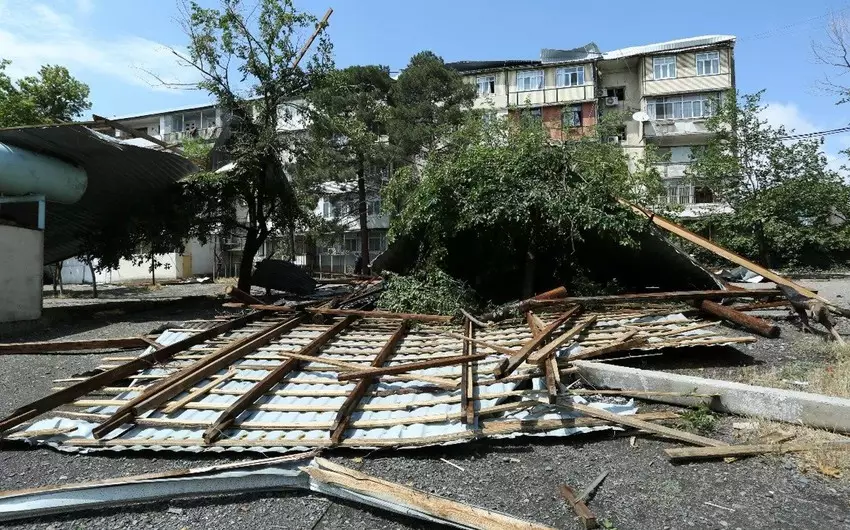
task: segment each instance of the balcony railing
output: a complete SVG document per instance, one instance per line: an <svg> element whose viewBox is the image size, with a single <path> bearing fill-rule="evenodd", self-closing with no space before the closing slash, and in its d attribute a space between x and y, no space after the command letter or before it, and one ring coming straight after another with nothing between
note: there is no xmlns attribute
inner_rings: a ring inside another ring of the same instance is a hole
<svg viewBox="0 0 850 530"><path fill-rule="evenodd" d="M169 143L179 142L188 137L201 138L199 139L209 140L217 138L221 131L221 127L208 127L210 128L198 129L194 131L179 131L166 133L162 135L162 140Z"/></svg>

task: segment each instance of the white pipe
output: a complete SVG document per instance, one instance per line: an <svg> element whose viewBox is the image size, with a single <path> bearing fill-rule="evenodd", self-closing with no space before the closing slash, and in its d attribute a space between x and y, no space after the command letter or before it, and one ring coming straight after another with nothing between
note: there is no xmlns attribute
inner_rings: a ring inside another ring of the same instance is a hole
<svg viewBox="0 0 850 530"><path fill-rule="evenodd" d="M25 195L44 195L48 201L69 204L77 202L85 193L87 186L87 175L85 171L71 164L52 157L42 155L20 148L0 143L0 195L20 196Z"/></svg>

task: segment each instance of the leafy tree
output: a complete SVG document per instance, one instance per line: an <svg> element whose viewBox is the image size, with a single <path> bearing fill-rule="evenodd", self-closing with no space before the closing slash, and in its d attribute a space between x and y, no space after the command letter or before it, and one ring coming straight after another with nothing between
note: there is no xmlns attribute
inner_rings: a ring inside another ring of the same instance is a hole
<svg viewBox="0 0 850 530"><path fill-rule="evenodd" d="M254 257L271 233L289 227L305 213L292 182L292 169L287 157L300 151L301 137L283 132L299 110L298 102L331 68L331 44L325 35L320 35L315 49L304 69L294 64L299 55L300 45L315 28L316 18L295 8L291 0L220 0L219 8L205 8L195 2L183 3L183 28L189 39L187 54L173 52L200 74L203 80L190 86L209 92L216 100L229 122L217 149L236 164L229 172L202 172L192 181L198 196L207 200L196 204L196 214L226 232L238 232L245 236L237 285L244 290L250 289Z"/></svg>
<svg viewBox="0 0 850 530"><path fill-rule="evenodd" d="M819 140L783 141L788 134L784 127L772 127L759 116L763 108L760 92L739 97L729 93L719 105L717 114L708 121L707 128L713 134L707 145L696 152L688 173L689 179L712 189L718 200L728 205L734 214L714 216L700 223L704 227L713 226L717 238L741 253L757 256L768 266L824 263L850 249L850 234L847 229L835 227L835 220L850 216L850 190L837 173L829 169Z"/></svg>
<svg viewBox="0 0 850 530"><path fill-rule="evenodd" d="M307 96L313 113L309 132L315 147L310 157L313 162L312 167L323 173L336 174L341 180L353 175L357 181L357 201L361 243L361 256L364 272L367 273L370 260L367 218L366 174L377 168L386 167L396 156L393 147L389 144L387 133L391 114L390 97L392 82L388 68L380 66L354 66L331 73L324 82Z"/></svg>
<svg viewBox="0 0 850 530"><path fill-rule="evenodd" d="M4 72L10 61L0 59L0 127L47 124L71 121L91 107L88 86L72 77L66 67L51 65L42 66L37 76L27 76L15 82Z"/></svg>
<svg viewBox="0 0 850 530"><path fill-rule="evenodd" d="M429 51L423 51L413 56L407 66L401 73L391 91L392 107L389 129L391 142L398 147L401 155L410 159L424 151L432 151L449 138L454 130L465 121L465 112L470 108L475 97L475 87L463 81L462 76L456 71L447 67L442 58Z"/></svg>
<svg viewBox="0 0 850 530"><path fill-rule="evenodd" d="M659 174L644 162L638 162L637 171L629 172L629 159L618 146L598 141L614 124L602 123L595 135L561 143L552 141L540 122L529 117L491 120L489 126L473 113L465 125L456 131L447 142L454 147L449 154L428 153L419 179L408 172L397 173L385 189L385 201L392 209L391 238L404 237L420 243L421 268L439 267L453 276L470 281L479 291L505 292L520 274L524 277L522 293L530 296L541 278L578 274L580 253L575 249L582 244L595 245L603 239L625 245L638 245L635 235L641 227L635 216L618 206L615 196L639 201L657 196L660 185Z"/></svg>

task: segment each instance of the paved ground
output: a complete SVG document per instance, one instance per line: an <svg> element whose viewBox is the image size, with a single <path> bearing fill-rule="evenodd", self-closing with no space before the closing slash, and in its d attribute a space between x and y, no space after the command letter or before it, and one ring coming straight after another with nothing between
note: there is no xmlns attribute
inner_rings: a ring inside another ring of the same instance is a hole
<svg viewBox="0 0 850 530"><path fill-rule="evenodd" d="M661 450L679 444L649 437L638 437L636 447L630 446L628 437L610 433L553 440L531 438L501 442L486 442L422 450L364 453L349 451L328 453L332 459L386 479L561 528L579 528L571 512L555 492L561 482L581 488L593 480L603 469L611 472L589 505L599 518L618 530L669 529L850 529L850 481L801 472L795 459L765 456L730 463L714 462L671 465ZM429 528L420 522L305 494L270 493L142 505L11 524L12 528L40 529L187 528L380 529ZM107 456L74 455L7 444L0 447L0 489L11 489L182 468L248 458L245 454L193 456L158 453L131 453ZM49 391L52 379L92 368L100 355L0 357L0 415ZM734 375L741 365L770 366L794 360L799 337L791 325L783 322L783 339L761 341L749 348L718 353L716 349L686 352L692 366L683 367L666 358L643 362L650 368L669 367L712 376ZM170 322L211 316L220 310L183 308L135 314L124 320L71 323L26 336L28 341L63 336L74 338L122 336L144 333ZM719 429L710 436L735 442L730 417L721 419ZM844 280L817 285L824 293L843 294L850 283ZM443 457L462 467L462 471L439 460Z"/></svg>
<svg viewBox="0 0 850 530"><path fill-rule="evenodd" d="M221 283L188 283L190 284L158 285L153 287L148 284L106 284L98 286L98 298L92 298L92 290L91 285L72 284L64 286L64 295L55 294L51 285L44 285L43 307L47 308L102 304L108 302L131 302L145 300L157 300L178 298L188 296L214 296L223 295L226 285Z"/></svg>

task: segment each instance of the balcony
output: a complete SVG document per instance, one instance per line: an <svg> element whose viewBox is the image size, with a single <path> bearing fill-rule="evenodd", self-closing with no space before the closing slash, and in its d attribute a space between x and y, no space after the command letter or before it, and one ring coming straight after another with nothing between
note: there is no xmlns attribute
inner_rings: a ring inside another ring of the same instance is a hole
<svg viewBox="0 0 850 530"><path fill-rule="evenodd" d="M191 132L187 131L169 132L162 135L161 138L164 142L171 143L175 143L182 142L185 138L190 137L198 138L206 140L213 140L218 137L221 131L221 127L208 127L210 128L198 129Z"/></svg>
<svg viewBox="0 0 850 530"><path fill-rule="evenodd" d="M707 119L701 118L702 119L680 120L655 120L644 123L644 136L649 139L660 140L677 137L687 137L694 140L705 140L713 134L707 128Z"/></svg>

